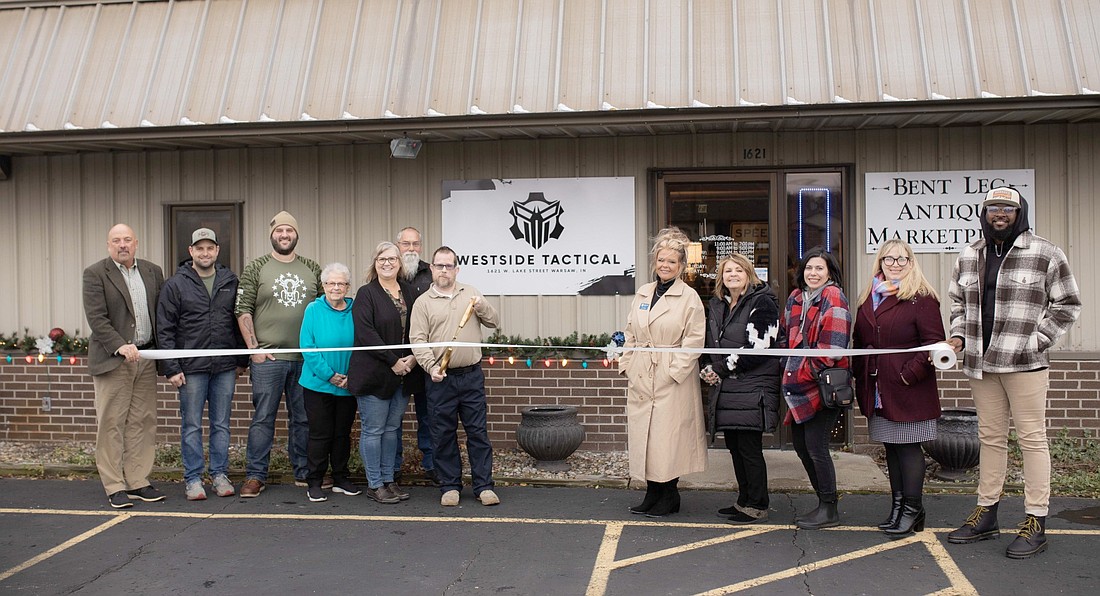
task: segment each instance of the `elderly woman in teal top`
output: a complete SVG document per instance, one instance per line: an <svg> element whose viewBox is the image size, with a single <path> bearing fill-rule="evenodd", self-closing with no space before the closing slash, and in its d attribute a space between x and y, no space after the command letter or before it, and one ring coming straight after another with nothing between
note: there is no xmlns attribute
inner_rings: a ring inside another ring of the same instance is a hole
<svg viewBox="0 0 1100 596"><path fill-rule="evenodd" d="M322 489L322 482L327 469L331 466L333 481L333 492L356 496L362 492L350 480L349 463L351 440L351 429L357 410L357 402L346 387L351 351L307 351L311 348L328 348L351 347L354 343L354 327L351 313L353 300L347 297L350 284L350 272L347 266L339 263L332 263L323 268L321 277L324 294L306 307L300 331L300 347L305 350L303 368L299 382L303 386L306 410L309 424L307 494L310 501L319 502L327 499Z"/></svg>

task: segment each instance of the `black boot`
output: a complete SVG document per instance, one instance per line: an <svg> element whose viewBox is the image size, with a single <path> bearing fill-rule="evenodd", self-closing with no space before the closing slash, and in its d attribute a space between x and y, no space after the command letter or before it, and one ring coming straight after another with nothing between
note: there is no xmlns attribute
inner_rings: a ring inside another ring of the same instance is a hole
<svg viewBox="0 0 1100 596"><path fill-rule="evenodd" d="M884 533L891 537L900 537L908 535L915 532L923 531L925 523L926 514L923 506L921 497L904 497L901 511L896 525L890 528L885 529Z"/></svg>
<svg viewBox="0 0 1100 596"><path fill-rule="evenodd" d="M662 493L656 504L646 513L646 517L661 517L680 511L680 496L677 488L678 478L671 481L663 483Z"/></svg>
<svg viewBox="0 0 1100 596"><path fill-rule="evenodd" d="M903 496L903 492L892 492L892 506L889 516L876 527L883 530L896 526L901 513Z"/></svg>
<svg viewBox="0 0 1100 596"><path fill-rule="evenodd" d="M949 543L962 544L971 543L988 539L995 539L999 537L1000 533L997 520L997 510L1000 503L996 503L987 507L978 505L962 526L948 534L947 538Z"/></svg>
<svg viewBox="0 0 1100 596"><path fill-rule="evenodd" d="M837 507L837 498L835 493L818 493L819 502L817 508L802 516L796 519L796 527L803 529L817 529L838 526L840 522Z"/></svg>
<svg viewBox="0 0 1100 596"><path fill-rule="evenodd" d="M629 508L629 512L636 514L644 514L650 510L657 502L661 494L661 489L662 483L647 481L647 488L645 496L643 500L640 504Z"/></svg>
<svg viewBox="0 0 1100 596"><path fill-rule="evenodd" d="M1026 519L1018 527L1018 535L1006 550L1006 557L1014 559L1026 559L1047 549L1047 541L1045 537L1045 524L1046 516L1035 516L1027 513Z"/></svg>

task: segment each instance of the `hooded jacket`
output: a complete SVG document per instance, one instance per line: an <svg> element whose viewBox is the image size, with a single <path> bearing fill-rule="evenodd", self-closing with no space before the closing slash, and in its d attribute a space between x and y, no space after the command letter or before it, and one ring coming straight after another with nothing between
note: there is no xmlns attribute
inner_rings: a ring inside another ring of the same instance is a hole
<svg viewBox="0 0 1100 596"><path fill-rule="evenodd" d="M215 276L212 293L208 293L205 285L193 267L193 261L187 260L182 263L175 274L164 283L159 296L156 312L156 336L158 349L241 349L245 347L234 313L234 308L238 287L238 278L231 270L219 264L215 264ZM248 356L218 356L163 360L160 370L165 377L172 377L179 373L216 373L248 365Z"/></svg>
<svg viewBox="0 0 1100 596"><path fill-rule="evenodd" d="M712 388L709 403L709 431L712 441L716 431L728 429L773 432L777 426L781 367L779 357L740 355L732 359L722 354L705 354L703 358L721 379L720 383ZM778 300L773 290L767 284L761 283L747 290L730 309L726 299L713 296L707 305L706 348L772 348L781 345Z"/></svg>
<svg viewBox="0 0 1100 596"><path fill-rule="evenodd" d="M1049 366L1048 350L1075 322L1081 311L1080 292L1063 251L1049 241L1029 231L1029 210L1027 201L1022 199L1013 231L1002 246L1000 267L988 267L989 258L997 259L990 226L986 222L986 209L981 212L983 236L963 250L954 266L949 292L951 302L950 335L964 340L963 372L970 378L982 379L982 372L1003 373L1035 371ZM986 331L989 339L987 348L982 336Z"/></svg>

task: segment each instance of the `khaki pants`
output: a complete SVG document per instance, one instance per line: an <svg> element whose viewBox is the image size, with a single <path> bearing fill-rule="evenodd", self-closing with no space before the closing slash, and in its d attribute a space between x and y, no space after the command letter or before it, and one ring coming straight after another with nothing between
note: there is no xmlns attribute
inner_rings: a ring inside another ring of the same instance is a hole
<svg viewBox="0 0 1100 596"><path fill-rule="evenodd" d="M153 467L157 424L156 413L157 404L156 365L154 361L142 359L135 363L124 362L115 370L93 377L97 423L96 462L101 481L108 495L119 491L143 488L150 484L148 477Z"/></svg>
<svg viewBox="0 0 1100 596"><path fill-rule="evenodd" d="M1025 493L1025 512L1037 516L1047 516L1050 492L1050 460L1046 429L1046 412L1049 370L999 374L985 372L982 379L969 379L978 416L980 448L980 465L977 504L983 506L989 506L1000 501L1006 474L1010 414L1014 421L1023 458Z"/></svg>

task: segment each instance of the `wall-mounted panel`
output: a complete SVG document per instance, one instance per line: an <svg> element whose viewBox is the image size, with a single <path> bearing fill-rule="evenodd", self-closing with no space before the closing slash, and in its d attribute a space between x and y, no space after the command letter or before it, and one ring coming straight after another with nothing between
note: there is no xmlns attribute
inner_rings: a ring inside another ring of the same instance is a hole
<svg viewBox="0 0 1100 596"><path fill-rule="evenodd" d="M784 103L831 103L833 97L827 74L831 67L828 49L832 41L828 40L824 13L821 4L811 4L795 0L787 0L780 3L780 10L777 14L783 30L781 42L784 59L785 76Z"/></svg>
<svg viewBox="0 0 1100 596"><path fill-rule="evenodd" d="M691 91L692 99L707 105L734 105L737 87L735 32L735 20L731 2L724 0L703 0L693 3L693 25L694 35L691 59L694 71L694 87Z"/></svg>
<svg viewBox="0 0 1100 596"><path fill-rule="evenodd" d="M601 23L601 3L582 1L565 1L563 14L560 46L558 50L562 60L554 67L558 70L554 75L559 81L555 107L558 103L574 110L591 110L600 105L598 72L601 59L600 55Z"/></svg>
<svg viewBox="0 0 1100 596"><path fill-rule="evenodd" d="M739 97L742 104L757 104L780 105L785 103L785 94L779 81L782 64L780 60L780 43L778 28L778 12L775 2L739 2L737 23L739 44L739 62L737 66L740 76L740 90Z"/></svg>
<svg viewBox="0 0 1100 596"><path fill-rule="evenodd" d="M361 0L362 7L359 18L355 25L354 46L348 38L350 75L348 81L345 103L340 109L350 117L365 118L376 118L383 114L388 107L386 103L388 76L396 58L396 51L406 51L405 47L395 45L400 4L399 0Z"/></svg>
<svg viewBox="0 0 1100 596"><path fill-rule="evenodd" d="M691 106L692 96L690 83L692 72L690 40L692 32L692 21L689 16L690 0L674 0L650 4L650 13L648 17L648 43L644 50L648 56L647 88L645 100L659 106Z"/></svg>
<svg viewBox="0 0 1100 596"><path fill-rule="evenodd" d="M478 31L476 53L474 58L472 87L468 101L467 113L507 113L512 109L511 94L516 84L515 75L518 58L518 47L520 3L499 3L481 1L478 6L481 13L477 27Z"/></svg>
<svg viewBox="0 0 1100 596"><path fill-rule="evenodd" d="M183 111L183 97L190 87L188 83L195 65L196 44L201 44L200 27L202 22L203 4L198 2L169 3L171 12L163 39L157 39L159 58L153 67L153 79L142 118L159 126L178 125L187 116Z"/></svg>
<svg viewBox="0 0 1100 596"><path fill-rule="evenodd" d="M536 112L552 112L558 102L555 96L555 78L559 62L558 41L561 34L560 9L564 2L524 2L519 31L520 36L514 95L510 100L509 112L517 111ZM515 110L517 105L522 110Z"/></svg>
<svg viewBox="0 0 1100 596"><path fill-rule="evenodd" d="M265 108L269 77L274 66L272 59L277 43L280 19L282 15L279 2L249 2L245 10L241 26L237 52L234 54L223 116L233 120L246 122L259 120Z"/></svg>
<svg viewBox="0 0 1100 596"><path fill-rule="evenodd" d="M417 117L426 115L426 92L431 87L430 66L438 40L441 5L436 2L402 3L398 26L398 36L395 41L392 72L389 79L385 83L388 99L385 109L397 116Z"/></svg>

